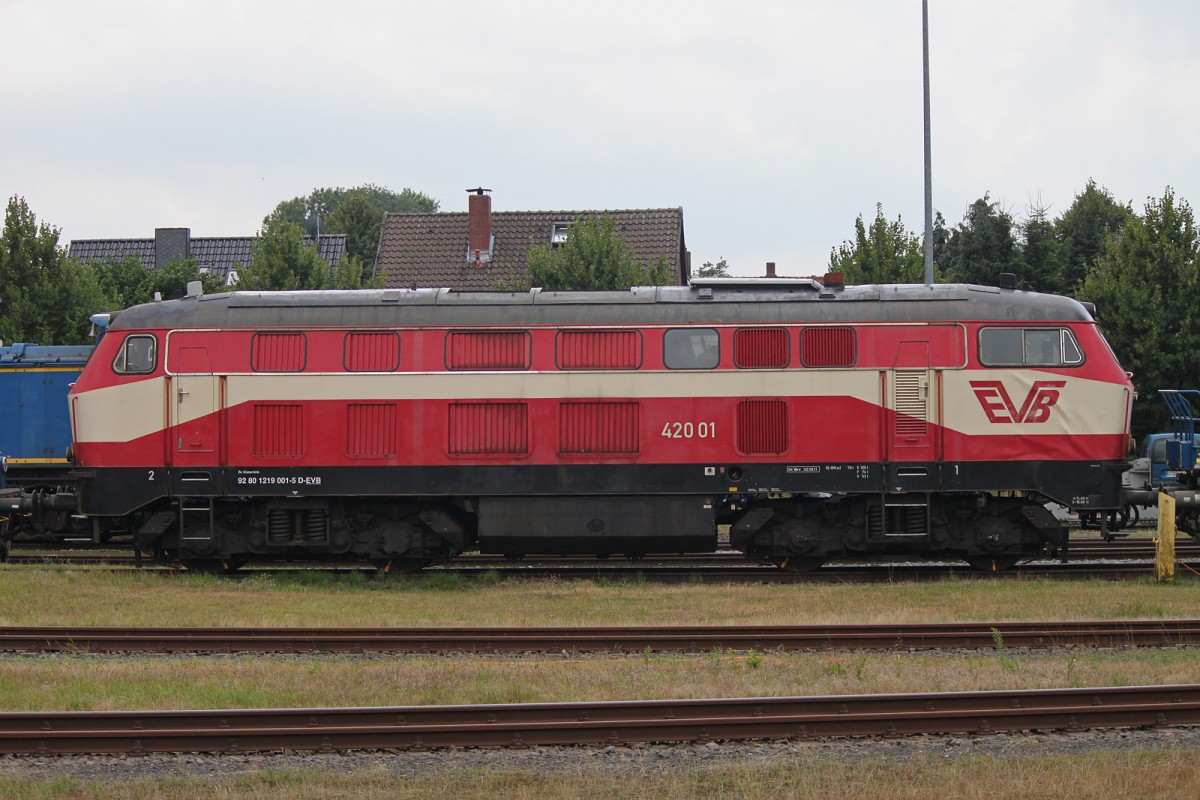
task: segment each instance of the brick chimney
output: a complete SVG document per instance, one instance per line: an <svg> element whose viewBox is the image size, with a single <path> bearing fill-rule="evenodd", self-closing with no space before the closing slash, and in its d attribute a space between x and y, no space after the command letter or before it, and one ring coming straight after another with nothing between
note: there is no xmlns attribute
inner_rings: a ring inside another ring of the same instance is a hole
<svg viewBox="0 0 1200 800"><path fill-rule="evenodd" d="M492 230L490 189L479 187L474 189L469 189L468 226L468 245L467 260L476 263L477 268L491 260L492 240Z"/></svg>
<svg viewBox="0 0 1200 800"><path fill-rule="evenodd" d="M776 277L776 262L766 262L766 277L771 278Z"/></svg>

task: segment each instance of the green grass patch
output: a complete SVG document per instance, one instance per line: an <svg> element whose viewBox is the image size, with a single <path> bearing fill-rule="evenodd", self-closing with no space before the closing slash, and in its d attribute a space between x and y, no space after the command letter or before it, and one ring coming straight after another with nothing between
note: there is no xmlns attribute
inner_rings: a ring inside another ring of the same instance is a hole
<svg viewBox="0 0 1200 800"><path fill-rule="evenodd" d="M473 626L816 624L1084 619L1191 618L1200 610L1200 580L1160 586L1149 581L963 580L873 585L654 584L640 576L604 581L502 580L497 572L472 581L452 573L431 571L408 576L381 577L357 572L335 573L295 570L262 573L238 580L215 576L133 571L75 571L6 564L0 567L0 625L327 626Z"/></svg>
<svg viewBox="0 0 1200 800"><path fill-rule="evenodd" d="M86 656L62 659L12 658L0 660L0 710L115 710L408 705L627 700L645 699L967 691L1113 685L1191 683L1200 675L1200 650L1136 650L1050 653L920 653L781 653L772 651L687 655L633 653L620 656L435 657L431 656L343 657L230 656L121 658Z"/></svg>
<svg viewBox="0 0 1200 800"><path fill-rule="evenodd" d="M339 775L292 768L254 768L223 777L172 777L164 779L102 780L0 778L0 796L32 800L140 799L187 800L196 797L219 797L230 800L284 796L298 800L361 798L365 800L405 800L434 797L486 797L501 800L560 800L585 797L600 800L723 798L750 800L802 797L808 800L910 800L933 797L951 797L966 800L1078 800L1082 798L1161 800L1196 796L1200 788L1194 752L1182 749L1065 755L960 756L949 760L931 754L904 761L881 758L839 760L798 753L786 758L696 764L663 771L643 761L620 770L608 769L581 754L576 767L553 770L471 767L394 775L379 766Z"/></svg>

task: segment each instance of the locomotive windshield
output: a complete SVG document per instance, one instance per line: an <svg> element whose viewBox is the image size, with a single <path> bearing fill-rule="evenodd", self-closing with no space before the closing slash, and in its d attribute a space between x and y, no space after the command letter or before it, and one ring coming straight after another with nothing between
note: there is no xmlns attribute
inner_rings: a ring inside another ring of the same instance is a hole
<svg viewBox="0 0 1200 800"><path fill-rule="evenodd" d="M113 370L120 374L142 374L152 372L156 364L156 338L149 335L129 335L125 340L113 363Z"/></svg>
<svg viewBox="0 0 1200 800"><path fill-rule="evenodd" d="M979 357L982 364L989 366L1073 366L1083 363L1083 353L1073 333L1066 328L983 328L979 335Z"/></svg>

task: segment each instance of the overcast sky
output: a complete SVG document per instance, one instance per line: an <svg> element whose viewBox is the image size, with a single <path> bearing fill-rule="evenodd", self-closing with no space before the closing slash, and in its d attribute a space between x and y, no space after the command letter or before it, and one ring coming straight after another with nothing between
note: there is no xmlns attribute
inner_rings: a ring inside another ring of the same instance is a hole
<svg viewBox="0 0 1200 800"><path fill-rule="evenodd" d="M63 239L151 237L155 227L189 227L194 236L251 235L278 202L321 187L372 184L429 193L445 211L465 211L467 187L491 187L495 211L682 207L693 264L725 257L736 273L757 273L771 260L784 275L823 273L832 247L852 236L855 216L873 217L876 203L919 233L923 225L921 9L919 0L607 2L222 2L0 0L1 192L24 197L40 220L61 228ZM1200 5L1190 0L1011 0L985 3L930 0L934 206L954 225L984 191L1019 218L1038 200L1057 216L1092 177L1137 210L1171 184L1181 198L1200 204Z"/></svg>

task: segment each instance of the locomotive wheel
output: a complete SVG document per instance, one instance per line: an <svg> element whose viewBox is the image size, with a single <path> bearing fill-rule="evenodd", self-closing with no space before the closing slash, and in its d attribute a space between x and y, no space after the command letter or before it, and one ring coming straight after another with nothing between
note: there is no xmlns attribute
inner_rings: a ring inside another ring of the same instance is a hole
<svg viewBox="0 0 1200 800"><path fill-rule="evenodd" d="M1020 556L1008 554L1002 555L973 554L965 557L965 561L975 570L989 572L998 572L1010 569L1018 563Z"/></svg>
<svg viewBox="0 0 1200 800"><path fill-rule="evenodd" d="M773 563L782 570L794 573L804 573L814 571L823 565L828 559L824 556L791 556L787 557L772 559Z"/></svg>

